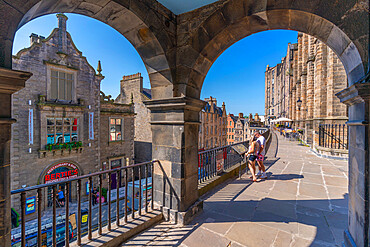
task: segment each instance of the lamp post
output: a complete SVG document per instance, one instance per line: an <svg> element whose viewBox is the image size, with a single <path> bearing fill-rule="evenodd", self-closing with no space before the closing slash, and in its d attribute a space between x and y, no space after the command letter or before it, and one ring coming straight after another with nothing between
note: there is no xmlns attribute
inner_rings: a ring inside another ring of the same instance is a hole
<svg viewBox="0 0 370 247"><path fill-rule="evenodd" d="M300 111L302 104L302 100L299 98L297 101L298 110Z"/></svg>

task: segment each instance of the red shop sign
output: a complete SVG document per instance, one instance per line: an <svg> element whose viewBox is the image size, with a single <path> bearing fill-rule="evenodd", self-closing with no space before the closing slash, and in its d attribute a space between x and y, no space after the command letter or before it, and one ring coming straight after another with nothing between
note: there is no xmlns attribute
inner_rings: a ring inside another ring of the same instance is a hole
<svg viewBox="0 0 370 247"><path fill-rule="evenodd" d="M45 175L45 183L49 183L62 181L65 180L76 177L79 175L79 170L77 166L72 163L67 162L63 162L52 166L52 167L48 169Z"/></svg>

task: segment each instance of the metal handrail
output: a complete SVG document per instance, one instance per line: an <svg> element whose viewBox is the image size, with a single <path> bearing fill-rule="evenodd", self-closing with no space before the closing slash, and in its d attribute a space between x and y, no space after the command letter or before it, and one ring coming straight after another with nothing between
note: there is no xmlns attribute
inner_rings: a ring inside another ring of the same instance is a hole
<svg viewBox="0 0 370 247"><path fill-rule="evenodd" d="M142 166L148 164L153 164L157 162L160 164L160 160L151 160L153 161L144 162L127 166L125 166L109 170L102 171L85 175L61 181L44 184L37 185L24 188L11 191L11 195L20 194L18 193L30 191L51 186L74 181L85 179L90 177L95 176L101 175L127 169L135 167Z"/></svg>
<svg viewBox="0 0 370 247"><path fill-rule="evenodd" d="M89 184L88 191L88 219L87 236L89 240L92 239L92 206L93 200L92 196L93 192L93 178L97 177L99 189L98 233L101 235L103 226L102 213L102 195L103 175L108 173L107 180L108 189L107 192L107 200L108 206L107 219L108 231L111 231L111 223L112 219L111 215L112 183L111 174L117 174L116 185L117 190L116 199L116 225L120 226L120 193L119 193L121 182L121 171L124 171L124 179L125 183L124 188L125 192L124 205L124 222L128 223L128 197L130 193L128 190L129 183L128 178L130 176L132 180L132 191L131 206L132 220L135 216L135 211L138 211L138 215L142 215L142 206L146 213L149 205L148 194L148 184L149 170L152 177L154 170L154 164L157 163L160 165L160 160L152 160L152 161L135 164L98 172L60 181L39 185L29 187L11 191L11 195L16 195L20 194L21 200L21 247L26 246L26 232L25 228L26 224L25 218L26 212L26 192L37 191L37 202L35 206L35 212L37 206L37 246L42 246L42 203L43 197L42 192L45 187L52 187L52 239L52 245L56 247L57 243L56 235L57 225L56 209L57 205L57 185L65 185L65 204L65 227L64 238L65 246L69 246L69 229L70 201L69 196L71 192L70 182L77 182L77 244L81 246L81 241L82 233L81 229L82 219L81 209L82 199L81 192L82 190L81 181L87 179ZM138 205L134 206L136 197L135 192L135 173L138 169L139 185ZM145 206L142 205L142 193L145 193ZM142 192L143 186L142 176L144 171L144 176L145 192ZM153 210L153 199L150 200L151 207ZM154 180L152 178L151 185L153 189ZM129 173L131 169L131 175Z"/></svg>

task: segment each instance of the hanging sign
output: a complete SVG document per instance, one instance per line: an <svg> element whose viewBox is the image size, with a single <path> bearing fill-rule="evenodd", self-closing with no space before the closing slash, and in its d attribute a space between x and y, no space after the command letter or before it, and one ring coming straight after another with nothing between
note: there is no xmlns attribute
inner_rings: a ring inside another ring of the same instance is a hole
<svg viewBox="0 0 370 247"><path fill-rule="evenodd" d="M29 109L28 122L28 126L29 140L29 144L33 144L33 109Z"/></svg>
<svg viewBox="0 0 370 247"><path fill-rule="evenodd" d="M89 139L92 140L94 139L94 131L93 126L94 112L90 112L89 115Z"/></svg>

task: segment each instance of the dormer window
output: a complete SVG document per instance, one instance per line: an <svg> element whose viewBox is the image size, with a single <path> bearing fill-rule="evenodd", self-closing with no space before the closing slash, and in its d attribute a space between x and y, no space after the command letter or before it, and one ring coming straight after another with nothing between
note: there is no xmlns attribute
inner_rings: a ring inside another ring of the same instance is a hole
<svg viewBox="0 0 370 247"><path fill-rule="evenodd" d="M73 88L73 74L63 72L54 70L51 70L51 99L70 101L74 98L72 98Z"/></svg>

